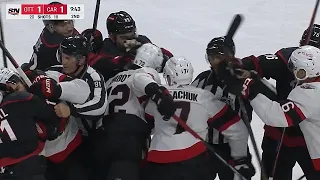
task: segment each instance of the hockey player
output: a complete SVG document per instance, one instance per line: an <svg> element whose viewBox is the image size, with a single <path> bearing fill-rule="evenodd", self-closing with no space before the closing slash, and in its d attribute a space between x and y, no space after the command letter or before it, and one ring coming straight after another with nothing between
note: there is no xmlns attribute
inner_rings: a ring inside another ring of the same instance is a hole
<svg viewBox="0 0 320 180"><path fill-rule="evenodd" d="M162 71L163 56L161 49L150 43L146 43L137 49L137 54L134 61L127 67L129 70L121 72L107 82L108 94L108 107L107 112L108 116L105 117L103 126L106 134L104 144L105 149L100 146L101 153L106 157L100 158L108 164L102 167L109 167L107 174L107 180L121 179L124 180L136 180L140 179L140 165L145 144L150 134L150 129L144 117L144 103L149 97L155 102L159 111L164 118L169 119L175 111L172 97L165 88L159 85L160 79L158 72Z"/></svg>
<svg viewBox="0 0 320 180"><path fill-rule="evenodd" d="M219 72L219 64L224 58L229 57L234 57L235 53L235 46L233 41L227 42L225 37L216 37L211 40L208 44L206 50L206 60L210 65L211 69L203 72L198 75L192 83L191 85L204 89L209 91L222 101L228 104L233 110L241 115L240 106L238 100L235 95L229 92L229 89L226 89L226 84L217 76ZM227 160L232 160L230 146L227 139L217 130L211 126L208 132L208 142L213 145L217 153ZM216 176L218 173L220 180L228 180L233 178L233 172L218 159L210 154L213 164L211 165L213 173ZM246 108L247 114L249 119L251 119L252 108L246 103ZM250 166L252 169L254 168L250 162ZM251 156L249 153L249 157Z"/></svg>
<svg viewBox="0 0 320 180"><path fill-rule="evenodd" d="M167 62L164 68L164 77L168 84L166 87L174 99L174 103L177 109L176 115L186 122L188 126L196 131L201 137L205 139L208 132L207 130L208 126L212 126L220 131L230 140L231 154L236 169L247 178L251 178L255 173L254 169L249 168L248 164L250 161L247 157L247 151L248 133L244 124L230 106L220 100L210 92L190 85L193 77L193 67L189 61L181 57L172 57ZM151 100L146 107L146 113L154 118L155 128L148 155L147 154L148 162L146 180L174 180L178 179L191 180L199 180L197 179L209 180L213 179L209 164L209 159L207 158L205 145L180 126L173 118L169 119L164 119L157 109L157 105Z"/></svg>
<svg viewBox="0 0 320 180"><path fill-rule="evenodd" d="M107 104L107 99L104 79L102 76L87 64L87 58L89 50L89 46L86 39L81 35L77 35L73 36L69 36L62 41L58 50L58 58L62 64L51 67L45 72L47 76L53 78L57 81L63 81L64 78L68 77L72 79L80 79L86 82L89 88L89 92L84 102L80 104L73 104L69 103L60 105L71 110L71 116L76 118L72 121L76 122L82 133L83 139L81 146L77 148L75 158L81 159L78 165L81 164L87 166L87 168L91 169L93 158L89 155L93 155L92 150L93 143L90 139L95 137L94 134L97 126L102 123L102 118L105 112ZM42 86L46 85L46 79L38 83ZM69 93L75 98L77 98L77 94L71 91ZM64 168L59 164L55 164L54 166ZM84 178L83 176L79 178Z"/></svg>
<svg viewBox="0 0 320 180"><path fill-rule="evenodd" d="M66 37L74 34L78 34L77 30L75 29L74 28L74 24L73 20L43 20L43 22L45 26L41 33L39 38L36 43L33 47L34 52L33 53L29 63L30 69L33 70L35 69L44 70L54 65L61 64L57 61L56 57L56 53L60 43ZM58 4L62 4L59 2L51 2L50 5Z"/></svg>
<svg viewBox="0 0 320 180"><path fill-rule="evenodd" d="M244 80L242 92L243 96L248 98L254 110L264 123L270 126L281 127L286 127L298 125L303 133L307 146L310 155L315 169L317 172L316 176L307 179L315 180L320 178L320 168L319 164L320 150L320 142L318 141L319 133L319 107L316 105L319 101L318 88L319 90L320 68L319 60L320 58L320 49L307 45L294 50L289 59L288 65L297 81L297 86L291 91L286 99L274 101L271 100L265 95L259 92L266 87L259 80L256 74L251 77Z"/></svg>
<svg viewBox="0 0 320 180"><path fill-rule="evenodd" d="M94 46L100 48L99 52L98 54L90 54L89 65L91 66L103 75L106 81L120 71L121 71L126 64L131 62L134 58L136 53L136 49L140 47L142 44L151 42L146 36L142 35L138 35L136 31L136 25L134 20L127 12L123 11L119 11L110 14L107 19L106 24L109 37L104 39L103 42L100 43L100 39L101 37L97 31L95 34L93 40L96 45ZM163 48L161 48L164 58L164 62L172 56L170 52ZM83 34L91 33L92 31L87 30ZM101 48L100 44L102 43Z"/></svg>
<svg viewBox="0 0 320 180"><path fill-rule="evenodd" d="M47 105L45 101L40 99L36 96L27 92L24 83L14 71L7 68L1 68L0 73L1 100L0 109L0 127L1 131L0 136L0 179L3 180L12 179L21 180L25 179L34 180L45 180L44 173L46 170L46 158L40 154L44 147L44 140L47 139L51 140L56 138L58 135L58 130L57 132L59 122L54 111L49 107ZM45 129L41 129L37 122L45 125Z"/></svg>
<svg viewBox="0 0 320 180"><path fill-rule="evenodd" d="M276 179L292 179L292 170L296 162L299 164L307 178L308 179L312 179L314 170L301 130L298 126L283 128L277 128L266 125L264 128L265 130L262 146L263 153L262 158L267 175ZM274 100L281 100L286 99L291 90L295 85L295 79L291 71L287 67L287 63L292 52L299 47L289 47L287 48L282 48L274 54L261 55L257 57L251 56L243 58L241 68L249 70L254 70L258 73L260 77L271 78L276 80L276 88L277 94ZM319 40L320 26L316 24L314 24L311 31L311 36L308 44L319 48L320 46ZM305 30L300 41L300 47L306 40L307 30ZM281 147L280 151L277 150L280 145ZM276 161L276 158L278 152L279 155ZM283 138L281 139L283 132L284 134ZM295 155L299 153L299 156Z"/></svg>

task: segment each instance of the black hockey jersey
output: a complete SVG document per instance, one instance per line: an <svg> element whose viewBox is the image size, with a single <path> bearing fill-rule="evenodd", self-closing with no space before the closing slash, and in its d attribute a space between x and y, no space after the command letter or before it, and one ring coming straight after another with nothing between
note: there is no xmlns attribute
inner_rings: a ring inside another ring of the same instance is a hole
<svg viewBox="0 0 320 180"><path fill-rule="evenodd" d="M117 46L110 38L106 38L103 42L102 48L100 50L99 54L90 53L88 61L90 66L91 66L103 75L103 76L106 81L118 73L122 71L124 66L129 62L133 60L135 56L122 51ZM164 58L164 63L170 58L173 56L169 51L163 48L161 48ZM138 38L139 42L146 43L151 43L151 42L147 37L143 35L139 35Z"/></svg>
<svg viewBox="0 0 320 180"><path fill-rule="evenodd" d="M65 37L62 35L56 33L52 33L46 28L44 28L39 38L36 43L33 47L33 53L29 63L30 69L33 70L35 69L44 70L50 67L51 66L60 64L57 60L56 54L58 49L61 42ZM78 30L74 29L74 34L78 34Z"/></svg>
<svg viewBox="0 0 320 180"><path fill-rule="evenodd" d="M35 123L40 122L45 125L48 135L54 135L53 133L58 127L59 121L56 117L54 110L47 105L45 101L40 99L36 96L27 92L15 92L5 97L0 105L0 167L6 166L18 163L32 156L37 155L41 152L44 146L44 142L39 140L38 134L43 130ZM56 137L50 137L51 139Z"/></svg>
<svg viewBox="0 0 320 180"><path fill-rule="evenodd" d="M271 78L276 80L276 87L278 100L282 100L287 99L287 97L291 91L295 86L295 79L293 73L287 68L287 63L293 51L299 47L289 47L287 48L283 48L279 50L274 54L269 54L261 55L257 57L253 56L246 57L242 59L243 64L244 68L257 71L260 76L268 79ZM305 142L301 131L298 125L293 127L290 127L285 129L285 135L283 140L283 144L290 147L299 146L305 146ZM271 138L276 140L280 140L284 128L277 128L265 125L265 135Z"/></svg>

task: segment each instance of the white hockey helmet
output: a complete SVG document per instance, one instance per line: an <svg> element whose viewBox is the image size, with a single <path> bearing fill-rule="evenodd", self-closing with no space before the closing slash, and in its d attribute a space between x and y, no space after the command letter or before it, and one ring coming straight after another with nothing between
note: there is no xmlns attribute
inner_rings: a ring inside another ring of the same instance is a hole
<svg viewBox="0 0 320 180"><path fill-rule="evenodd" d="M164 68L163 71L163 76L167 83L167 84L171 86L176 84L179 85L186 85L191 83L193 78L193 74L194 70L190 61L183 57L171 57L166 63Z"/></svg>
<svg viewBox="0 0 320 180"><path fill-rule="evenodd" d="M3 84L10 82L8 83L16 83L17 81L21 81L21 80L19 76L16 72L11 69L3 67L3 68L0 69L0 83L4 83Z"/></svg>
<svg viewBox="0 0 320 180"><path fill-rule="evenodd" d="M137 51L134 61L133 59L133 64L134 64L140 67L149 67L154 69L158 72L161 72L162 68L163 56L163 54L160 48L156 46L151 43L148 43L144 44L140 47L137 50Z"/></svg>
<svg viewBox="0 0 320 180"><path fill-rule="evenodd" d="M320 76L320 49L317 48L313 46L307 45L306 46L302 46L294 51L293 52L289 58L288 67L293 72L296 79L300 81L306 80L307 78L311 78Z"/></svg>

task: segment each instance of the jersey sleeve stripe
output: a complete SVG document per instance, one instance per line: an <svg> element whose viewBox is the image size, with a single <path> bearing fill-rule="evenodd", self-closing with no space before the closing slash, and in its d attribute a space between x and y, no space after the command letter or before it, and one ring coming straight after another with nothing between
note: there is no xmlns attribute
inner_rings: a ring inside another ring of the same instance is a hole
<svg viewBox="0 0 320 180"><path fill-rule="evenodd" d="M99 109L103 107L104 106L106 102L105 103L106 97L106 92L103 77L99 74L100 80L102 85L99 87L100 91L98 94L94 94L94 95L93 99L92 99L81 105L77 105L77 112L81 114L92 115L101 115L99 114L94 114L96 113L91 114L90 111L94 111ZM90 81L92 82L90 83L89 84L91 89L93 85L94 86L92 77L90 76L91 77ZM94 97L99 97L99 99L95 98ZM93 86L93 88L94 90L95 88Z"/></svg>
<svg viewBox="0 0 320 180"><path fill-rule="evenodd" d="M284 112L286 119L289 127L290 126L297 125L301 122L306 119L306 117L300 108L293 102L289 100L285 100L287 101L281 101L280 104L283 107L283 105L290 103L292 103L293 107ZM281 109L283 110L283 108Z"/></svg>
<svg viewBox="0 0 320 180"><path fill-rule="evenodd" d="M240 118L236 112L228 105L225 105L216 115L208 120L208 124L221 132L229 127L240 120Z"/></svg>
<svg viewBox="0 0 320 180"><path fill-rule="evenodd" d="M230 120L228 121L219 128L217 129L220 133L221 132L227 129L231 126L239 121L240 121L240 117L239 116L235 116Z"/></svg>
<svg viewBox="0 0 320 180"><path fill-rule="evenodd" d="M282 53L280 52L282 51L277 51L276 54L286 65L287 63L287 62Z"/></svg>
<svg viewBox="0 0 320 180"><path fill-rule="evenodd" d="M259 62L258 58L252 55L251 57L250 55L250 58L255 67L255 71L257 71L257 72L261 77L263 73L261 68Z"/></svg>
<svg viewBox="0 0 320 180"><path fill-rule="evenodd" d="M220 111L208 120L208 123L210 123L216 120L222 118L220 117L224 116L224 114L228 111L229 107L229 105L225 105Z"/></svg>

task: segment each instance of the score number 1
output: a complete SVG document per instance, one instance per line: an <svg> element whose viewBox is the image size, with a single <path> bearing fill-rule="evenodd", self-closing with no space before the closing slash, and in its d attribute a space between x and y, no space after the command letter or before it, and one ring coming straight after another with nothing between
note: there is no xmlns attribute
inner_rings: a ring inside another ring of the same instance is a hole
<svg viewBox="0 0 320 180"><path fill-rule="evenodd" d="M21 7L22 11L21 14L24 15L40 15L61 14L67 14L67 5L65 4L54 4L50 5L46 4L22 4Z"/></svg>

